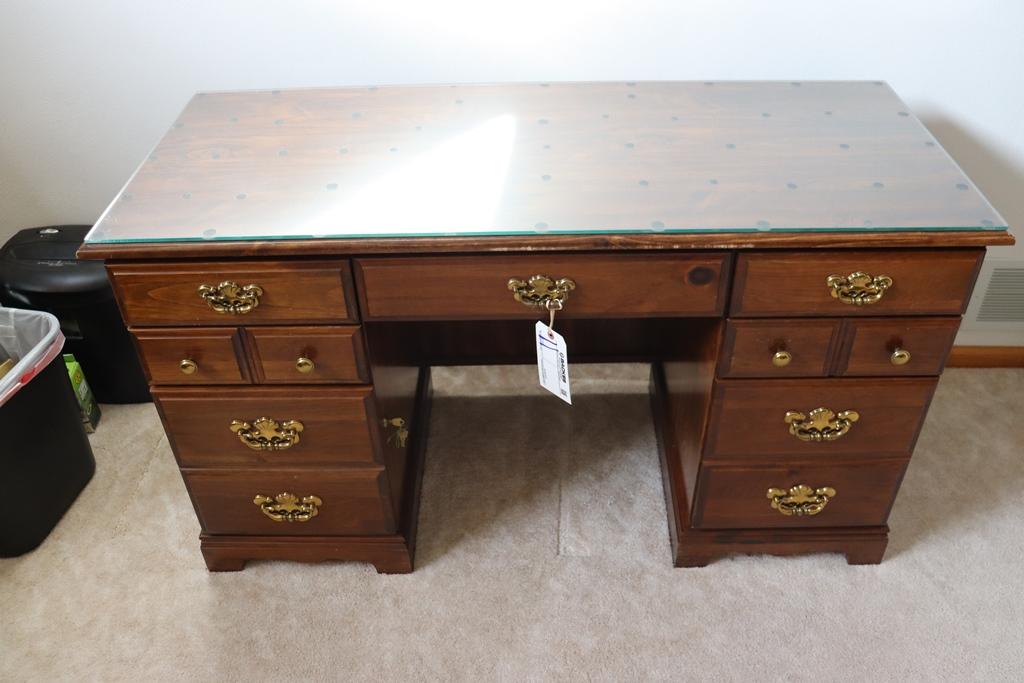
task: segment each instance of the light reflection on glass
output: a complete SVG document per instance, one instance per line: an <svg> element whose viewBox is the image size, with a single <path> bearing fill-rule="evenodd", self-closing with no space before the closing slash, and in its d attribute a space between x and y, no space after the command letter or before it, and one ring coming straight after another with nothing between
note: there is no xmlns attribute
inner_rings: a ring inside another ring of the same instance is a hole
<svg viewBox="0 0 1024 683"><path fill-rule="evenodd" d="M434 232L480 231L493 228L503 193L516 135L516 118L511 115L502 115L491 119L464 133L445 141L397 168L361 185L328 209L311 218L300 230L306 234L337 234L351 229L366 234L374 234L429 231Z"/></svg>

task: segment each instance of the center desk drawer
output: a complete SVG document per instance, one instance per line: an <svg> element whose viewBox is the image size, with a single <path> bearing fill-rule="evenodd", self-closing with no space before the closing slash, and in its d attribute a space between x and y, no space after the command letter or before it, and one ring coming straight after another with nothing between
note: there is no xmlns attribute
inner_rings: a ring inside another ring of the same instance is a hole
<svg viewBox="0 0 1024 683"><path fill-rule="evenodd" d="M779 461L797 459L816 459L840 456L908 457L912 451L937 382L935 378L891 378L877 379L719 380L715 385L704 460L743 459Z"/></svg>
<svg viewBox="0 0 1024 683"><path fill-rule="evenodd" d="M246 262L197 263L113 264L107 267L125 319L130 326L195 325L252 325L285 323L342 322L354 321L358 317L353 302L350 269L347 261L250 261Z"/></svg>
<svg viewBox="0 0 1024 683"><path fill-rule="evenodd" d="M545 276L552 283L566 278L573 282L560 317L638 317L719 315L723 310L729 255L717 254L662 255L658 254L623 254L619 255L555 255L404 258L367 258L356 261L364 314L367 319L453 319L537 317L539 309L519 303L510 289L510 279L518 279L534 291L545 289L542 281L529 282L534 275Z"/></svg>
<svg viewBox="0 0 1024 683"><path fill-rule="evenodd" d="M390 533L394 531L394 521L387 500L383 469L365 469L339 471L265 470L184 470L183 476L194 503L204 531L211 534L304 535L349 535Z"/></svg>
<svg viewBox="0 0 1024 683"><path fill-rule="evenodd" d="M259 466L316 466L363 465L377 463L377 434L370 388L350 388L305 386L300 388L229 388L157 387L152 393L165 425L169 441L182 467Z"/></svg>
<svg viewBox="0 0 1024 683"><path fill-rule="evenodd" d="M984 251L980 249L930 250L783 252L743 254L738 256L730 316L839 316L878 315L961 315L964 310L974 284Z"/></svg>

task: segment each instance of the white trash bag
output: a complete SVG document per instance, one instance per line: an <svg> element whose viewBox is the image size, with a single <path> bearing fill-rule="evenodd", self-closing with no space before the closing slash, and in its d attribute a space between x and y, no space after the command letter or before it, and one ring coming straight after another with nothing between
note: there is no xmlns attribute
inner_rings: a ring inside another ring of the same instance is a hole
<svg viewBox="0 0 1024 683"><path fill-rule="evenodd" d="M65 340L56 317L48 313L42 312L0 307L0 346L17 362L12 369L0 379L0 408L60 354Z"/></svg>

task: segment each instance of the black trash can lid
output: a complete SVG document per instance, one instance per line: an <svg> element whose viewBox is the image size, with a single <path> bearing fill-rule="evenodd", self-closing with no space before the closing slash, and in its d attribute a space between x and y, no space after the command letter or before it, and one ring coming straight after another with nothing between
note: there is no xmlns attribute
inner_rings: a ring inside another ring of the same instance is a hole
<svg viewBox="0 0 1024 683"><path fill-rule="evenodd" d="M20 292L46 294L68 294L87 295L91 293L106 294L109 290L109 283L103 264L96 261L80 261L75 255L91 226L69 225L32 228L19 231L0 249L0 286L11 292Z"/></svg>

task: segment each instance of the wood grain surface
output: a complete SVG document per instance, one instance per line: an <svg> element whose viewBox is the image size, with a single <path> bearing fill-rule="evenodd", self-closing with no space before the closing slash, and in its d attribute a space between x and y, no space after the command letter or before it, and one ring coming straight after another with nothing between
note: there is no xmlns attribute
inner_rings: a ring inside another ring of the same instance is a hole
<svg viewBox="0 0 1024 683"><path fill-rule="evenodd" d="M844 465L832 463L793 465L776 464L765 466L702 466L694 515L694 526L698 528L736 528L789 527L800 528L823 527L872 526L885 524L907 464L907 460L884 460L865 465ZM837 492L818 515L787 516L772 507L766 491L770 488L787 489L800 483L814 488L831 487Z"/></svg>
<svg viewBox="0 0 1024 683"><path fill-rule="evenodd" d="M644 317L718 315L724 306L730 259L721 254L635 255L593 255L553 256L491 256L485 259L464 257L370 258L356 260L356 275L365 319L397 319L536 318L545 311L518 303L507 286L511 277L525 281L537 273L556 280L567 277L576 283L558 316L564 317Z"/></svg>
<svg viewBox="0 0 1024 683"><path fill-rule="evenodd" d="M349 298L353 296L348 261L227 261L218 263L184 262L152 264L143 263L110 265L108 270L125 321L130 325L223 325L228 326L316 322L346 322L358 320L356 310ZM218 313L197 293L200 285L217 286L224 281L234 281L238 286L257 285L264 291L253 311L243 314Z"/></svg>
<svg viewBox="0 0 1024 683"><path fill-rule="evenodd" d="M380 469L323 470L252 469L248 470L186 469L181 472L192 498L204 532L211 534L246 534L287 536L356 535L388 534L395 531L394 519L383 482L383 473ZM267 517L253 501L256 494L273 497L282 492L292 493L300 498L314 494L322 500L318 515L306 522L279 522Z"/></svg>
<svg viewBox="0 0 1024 683"><path fill-rule="evenodd" d="M836 251L809 256L803 252L782 252L739 255L737 262L730 314L734 316L816 316L941 315L960 315L964 312L985 252L979 249L951 250ZM825 283L831 275L848 276L856 271L875 276L888 275L894 282L877 303L851 306L831 296L831 288Z"/></svg>
<svg viewBox="0 0 1024 683"><path fill-rule="evenodd" d="M157 387L153 389L154 398L164 422L170 444L182 467L252 467L256 466L328 468L349 465L364 465L379 462L377 428L370 387L310 387L249 387L243 388ZM284 450L274 451L252 450L229 428L234 419L251 423L262 417L268 417L277 421L298 420L305 426L298 443Z"/></svg>
<svg viewBox="0 0 1024 683"><path fill-rule="evenodd" d="M935 378L890 378L879 379L716 380L710 419L709 433L704 452L705 461L728 459L769 461L822 460L843 457L910 457L937 382ZM820 406L837 413L853 409L860 415L845 435L834 441L822 442L802 441L789 432L789 425L783 420L788 410L808 414Z"/></svg>

